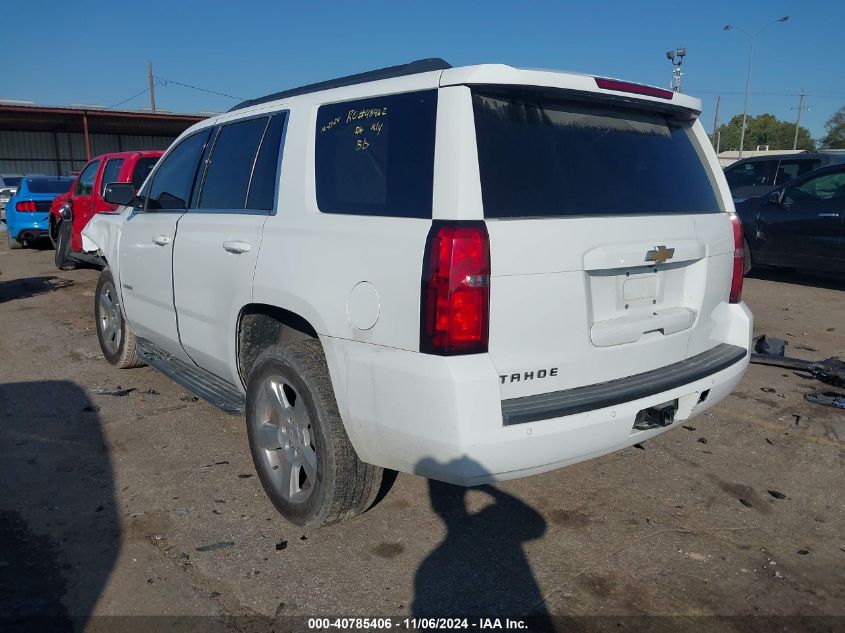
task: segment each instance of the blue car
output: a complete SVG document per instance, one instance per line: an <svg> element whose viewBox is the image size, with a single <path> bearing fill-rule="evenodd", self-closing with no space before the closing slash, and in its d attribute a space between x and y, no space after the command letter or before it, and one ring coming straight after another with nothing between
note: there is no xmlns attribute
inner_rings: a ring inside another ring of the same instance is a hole
<svg viewBox="0 0 845 633"><path fill-rule="evenodd" d="M49 219L52 202L57 195L68 192L75 179L66 177L23 177L16 193L6 204L6 217L8 245L10 249L19 249L37 239L49 236Z"/></svg>

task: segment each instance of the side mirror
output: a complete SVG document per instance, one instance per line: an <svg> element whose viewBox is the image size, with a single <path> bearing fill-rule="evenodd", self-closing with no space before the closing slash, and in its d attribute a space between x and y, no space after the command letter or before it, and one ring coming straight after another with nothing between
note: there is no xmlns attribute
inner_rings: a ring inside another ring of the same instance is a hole
<svg viewBox="0 0 845 633"><path fill-rule="evenodd" d="M785 190L780 190L778 191L774 191L769 194L768 199L768 203L780 206L782 205L783 197Z"/></svg>
<svg viewBox="0 0 845 633"><path fill-rule="evenodd" d="M108 203L126 206L131 205L136 196L134 187L132 183L122 183L114 182L106 185L103 197Z"/></svg>
<svg viewBox="0 0 845 633"><path fill-rule="evenodd" d="M59 214L62 220L71 220L72 216L72 207L70 202L65 202L67 203L63 204L59 210Z"/></svg>

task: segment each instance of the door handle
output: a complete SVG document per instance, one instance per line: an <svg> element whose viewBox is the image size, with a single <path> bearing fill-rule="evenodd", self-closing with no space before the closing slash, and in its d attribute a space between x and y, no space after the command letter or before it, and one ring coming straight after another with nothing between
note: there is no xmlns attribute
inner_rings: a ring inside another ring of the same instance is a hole
<svg viewBox="0 0 845 633"><path fill-rule="evenodd" d="M157 245L164 246L168 245L171 241L171 237L167 235L157 235L152 237L152 242Z"/></svg>
<svg viewBox="0 0 845 633"><path fill-rule="evenodd" d="M830 212L827 212L823 213L818 213L818 217L839 217L840 213Z"/></svg>
<svg viewBox="0 0 845 633"><path fill-rule="evenodd" d="M243 241L235 240L228 240L223 242L222 247L228 252L236 254L248 253L251 249L251 244L247 242Z"/></svg>

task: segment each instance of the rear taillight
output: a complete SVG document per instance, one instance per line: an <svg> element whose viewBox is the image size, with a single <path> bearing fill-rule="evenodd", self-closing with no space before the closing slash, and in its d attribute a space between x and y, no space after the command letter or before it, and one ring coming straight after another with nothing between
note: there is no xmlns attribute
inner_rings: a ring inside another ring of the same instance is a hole
<svg viewBox="0 0 845 633"><path fill-rule="evenodd" d="M596 83L599 88L616 91L637 94L671 100L673 97L673 91L657 88L650 86L615 80L611 79L595 78Z"/></svg>
<svg viewBox="0 0 845 633"><path fill-rule="evenodd" d="M22 201L16 203L16 210L20 212L35 212L36 210L35 201Z"/></svg>
<svg viewBox="0 0 845 633"><path fill-rule="evenodd" d="M739 303L741 299L744 271L744 243L742 227L739 217L735 214L730 215L733 232L734 249L732 278L729 299L730 303Z"/></svg>
<svg viewBox="0 0 845 633"><path fill-rule="evenodd" d="M450 222L434 221L428 237L422 279L420 352L443 355L479 353L488 351L490 267L489 238L484 222Z"/></svg>

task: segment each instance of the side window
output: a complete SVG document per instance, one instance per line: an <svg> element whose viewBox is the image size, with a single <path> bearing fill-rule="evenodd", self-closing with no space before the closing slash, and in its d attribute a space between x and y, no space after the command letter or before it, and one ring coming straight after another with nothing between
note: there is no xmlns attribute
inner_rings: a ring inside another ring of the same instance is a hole
<svg viewBox="0 0 845 633"><path fill-rule="evenodd" d="M265 132L254 167L248 193L247 208L259 210L272 210L275 205L278 180L278 162L282 135L286 117L286 113L280 113L273 116Z"/></svg>
<svg viewBox="0 0 845 633"><path fill-rule="evenodd" d="M221 127L209 159L198 205L202 209L227 210L243 210L246 206L247 192L259 147L270 117L261 117L231 123Z"/></svg>
<svg viewBox="0 0 845 633"><path fill-rule="evenodd" d="M200 158L209 134L207 129L189 136L179 143L163 160L153 177L146 206L146 210L181 210L185 209L190 198L196 176Z"/></svg>
<svg viewBox="0 0 845 633"><path fill-rule="evenodd" d="M812 178L796 186L787 188L785 192L785 199L794 202L805 200L824 200L841 199L845 198L845 171L826 174Z"/></svg>
<svg viewBox="0 0 845 633"><path fill-rule="evenodd" d="M124 160L122 159L111 159L106 162L103 172L100 191L100 196L104 193L106 185L113 182L117 182Z"/></svg>
<svg viewBox="0 0 845 633"><path fill-rule="evenodd" d="M791 160L781 160L779 165L775 184L779 185L783 184L808 172L819 167L821 161L817 160L801 160L793 159Z"/></svg>
<svg viewBox="0 0 845 633"><path fill-rule="evenodd" d="M435 125L438 91L430 90L353 101L321 106L317 115L315 170L317 202L320 211L326 213L421 218L432 218Z"/></svg>
<svg viewBox="0 0 845 633"><path fill-rule="evenodd" d="M90 195L93 191L93 186L97 171L101 162L98 160L90 163L84 168L77 181L73 195Z"/></svg>
<svg viewBox="0 0 845 633"><path fill-rule="evenodd" d="M731 188L749 186L755 186L772 185L774 180L775 171L778 161L763 160L765 161L751 161L740 164L730 168L726 173L726 177Z"/></svg>
<svg viewBox="0 0 845 633"><path fill-rule="evenodd" d="M149 174L158 161L158 158L140 158L135 165L131 181L136 191L140 189Z"/></svg>

